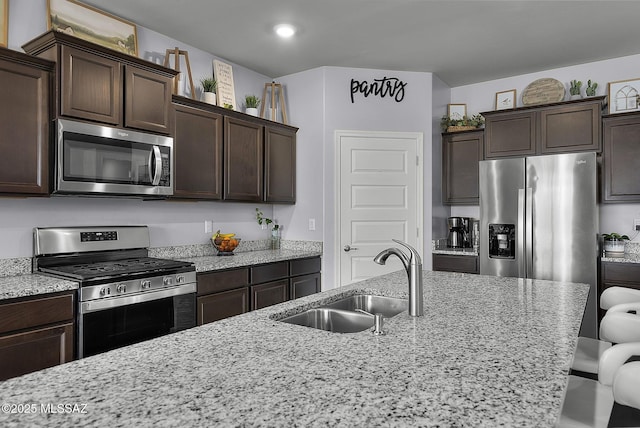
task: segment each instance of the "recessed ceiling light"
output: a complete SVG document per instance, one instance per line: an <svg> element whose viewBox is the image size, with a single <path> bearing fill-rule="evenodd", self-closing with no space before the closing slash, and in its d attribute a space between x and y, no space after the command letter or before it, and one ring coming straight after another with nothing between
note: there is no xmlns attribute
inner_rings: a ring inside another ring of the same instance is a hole
<svg viewBox="0 0 640 428"><path fill-rule="evenodd" d="M296 30L292 25L288 24L279 24L274 27L274 31L275 31L277 35L283 38L289 38L293 36L295 34Z"/></svg>

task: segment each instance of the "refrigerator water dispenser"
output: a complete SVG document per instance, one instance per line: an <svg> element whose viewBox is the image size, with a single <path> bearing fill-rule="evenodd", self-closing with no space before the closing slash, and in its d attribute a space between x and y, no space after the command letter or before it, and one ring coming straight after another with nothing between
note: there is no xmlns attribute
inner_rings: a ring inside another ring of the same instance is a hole
<svg viewBox="0 0 640 428"><path fill-rule="evenodd" d="M489 258L504 258L515 259L515 224L489 224L489 235L488 239L489 249Z"/></svg>

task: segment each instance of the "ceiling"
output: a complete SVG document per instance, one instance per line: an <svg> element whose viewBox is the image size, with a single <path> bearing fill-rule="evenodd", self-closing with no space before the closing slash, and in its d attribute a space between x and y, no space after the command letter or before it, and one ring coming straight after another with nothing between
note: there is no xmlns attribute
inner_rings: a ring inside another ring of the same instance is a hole
<svg viewBox="0 0 640 428"><path fill-rule="evenodd" d="M89 4L162 34L273 78L323 66L329 66L431 72L452 87L561 67L640 53L640 1L595 0L549 1L367 0L84 0ZM294 39L282 40L273 35L273 26L287 21L299 29Z"/></svg>

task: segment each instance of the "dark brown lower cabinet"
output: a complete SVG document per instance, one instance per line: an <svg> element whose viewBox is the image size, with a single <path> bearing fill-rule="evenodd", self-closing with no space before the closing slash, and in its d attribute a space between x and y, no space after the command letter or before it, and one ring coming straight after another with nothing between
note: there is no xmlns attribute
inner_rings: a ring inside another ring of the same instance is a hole
<svg viewBox="0 0 640 428"><path fill-rule="evenodd" d="M321 264L320 256L270 263L244 268L231 269L222 271L199 273L197 283L197 324L200 325L236 315L252 310L256 310L297 298L320 292L321 276L320 272Z"/></svg>
<svg viewBox="0 0 640 428"><path fill-rule="evenodd" d="M42 297L10 300L0 305L0 369L0 381L57 365L74 360L74 296L72 292Z"/></svg>
<svg viewBox="0 0 640 428"><path fill-rule="evenodd" d="M288 299L289 280L287 279L277 281L258 285L251 287L251 309L255 310L270 306L287 301Z"/></svg>
<svg viewBox="0 0 640 428"><path fill-rule="evenodd" d="M453 255L433 254L433 271L439 271L456 272L478 274L479 271L478 256L461 256Z"/></svg>
<svg viewBox="0 0 640 428"><path fill-rule="evenodd" d="M249 287L243 287L238 289L213 294L201 297L197 297L197 325L201 325L244 313L249 311Z"/></svg>
<svg viewBox="0 0 640 428"><path fill-rule="evenodd" d="M632 263L608 262L601 262L601 268L598 295L598 308L599 306L599 297L606 288L617 286L631 288L640 290L640 264ZM599 309L600 320L604 315L604 311Z"/></svg>

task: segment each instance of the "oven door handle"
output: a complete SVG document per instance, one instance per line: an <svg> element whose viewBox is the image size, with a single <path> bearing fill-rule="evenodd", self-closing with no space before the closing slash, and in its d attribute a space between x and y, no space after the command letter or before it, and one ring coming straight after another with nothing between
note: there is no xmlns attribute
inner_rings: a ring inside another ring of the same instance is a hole
<svg viewBox="0 0 640 428"><path fill-rule="evenodd" d="M156 291L145 292L133 295L96 300L85 302L81 302L80 307L80 314L86 314L123 306L128 305L156 300L164 298L187 294L196 293L196 283L191 283L182 285L177 287L164 289Z"/></svg>

